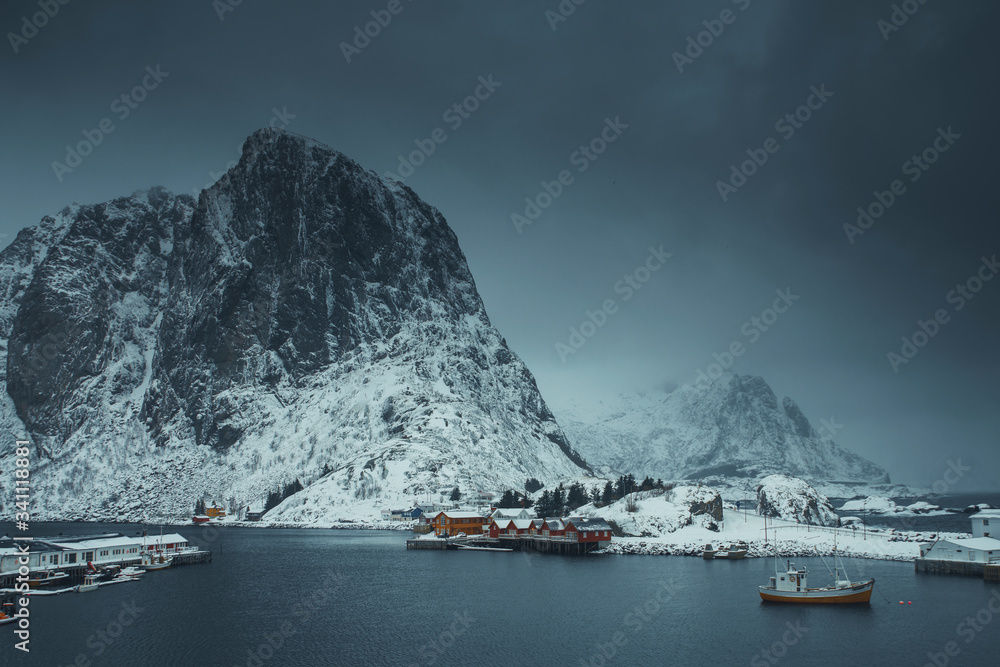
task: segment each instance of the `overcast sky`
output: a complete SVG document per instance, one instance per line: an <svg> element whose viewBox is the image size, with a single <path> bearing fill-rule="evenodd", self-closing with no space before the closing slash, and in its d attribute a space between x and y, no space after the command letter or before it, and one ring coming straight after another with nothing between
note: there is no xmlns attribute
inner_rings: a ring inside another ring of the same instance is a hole
<svg viewBox="0 0 1000 667"><path fill-rule="evenodd" d="M439 142L405 182L443 213L457 233L493 322L534 373L545 397L689 384L737 342L732 371L763 376L780 396L791 395L816 425L832 418L838 442L888 468L896 481L948 481L949 492L1000 488L997 328L1000 280L977 283L998 269L981 261L1000 253L997 225L997 62L994 43L1000 8L995 2L902 2L914 13L893 15L892 3L866 1L570 2L521 1L281 2L69 2L36 31L22 20L41 11L36 1L10 0L0 10L4 150L0 168L0 231L8 236L73 202L94 203L159 184L181 194L199 190L224 171L247 134L272 123L327 143L381 174L392 171L438 129ZM905 363L889 360L936 312L942 322ZM512 219L545 189L558 193L529 225ZM85 140L85 130L102 141L73 168L65 148ZM876 190L888 207L864 229L844 229L876 201ZM610 299L609 313L585 340L570 334ZM779 289L792 304L771 314ZM114 130L95 134L105 117Z"/></svg>

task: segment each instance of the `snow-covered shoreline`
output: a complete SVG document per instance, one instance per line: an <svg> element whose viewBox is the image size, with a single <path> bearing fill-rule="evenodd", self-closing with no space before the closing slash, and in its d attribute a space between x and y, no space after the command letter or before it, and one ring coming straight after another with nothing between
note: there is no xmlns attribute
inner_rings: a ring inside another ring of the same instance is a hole
<svg viewBox="0 0 1000 667"><path fill-rule="evenodd" d="M828 556L836 553L841 556L881 560L910 561L919 555L919 543L932 541L941 537L967 537L967 535L909 531L877 528L836 528L812 526L768 519L766 540L764 517L727 508L716 532L695 523L658 536L618 537L602 553L621 555L670 555L701 556L704 544L724 545L734 542L745 542L748 546L747 558L774 556L775 547L780 557Z"/></svg>

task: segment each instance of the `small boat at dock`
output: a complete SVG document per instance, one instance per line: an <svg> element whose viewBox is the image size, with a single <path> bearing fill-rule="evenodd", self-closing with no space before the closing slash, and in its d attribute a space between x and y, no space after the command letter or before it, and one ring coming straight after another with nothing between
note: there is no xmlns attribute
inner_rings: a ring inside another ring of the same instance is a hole
<svg viewBox="0 0 1000 667"><path fill-rule="evenodd" d="M69 579L69 575L65 572L57 570L44 570L29 579L28 583L29 587L33 589L54 584Z"/></svg>
<svg viewBox="0 0 1000 667"><path fill-rule="evenodd" d="M717 551L712 544L705 544L702 550L702 557L705 559L711 559L715 558Z"/></svg>
<svg viewBox="0 0 1000 667"><path fill-rule="evenodd" d="M100 586L95 575L85 575L84 582L77 587L77 592L83 593L95 590Z"/></svg>
<svg viewBox="0 0 1000 667"><path fill-rule="evenodd" d="M0 607L0 625L12 623L16 620L14 613L14 604L11 602L5 602Z"/></svg>
<svg viewBox="0 0 1000 667"><path fill-rule="evenodd" d="M137 567L145 571L166 569L172 564L172 558L163 554L161 551L143 553L142 561Z"/></svg>
<svg viewBox="0 0 1000 667"><path fill-rule="evenodd" d="M735 560L745 558L748 552L748 546L744 543L738 542L725 547L721 547L715 554L713 558Z"/></svg>

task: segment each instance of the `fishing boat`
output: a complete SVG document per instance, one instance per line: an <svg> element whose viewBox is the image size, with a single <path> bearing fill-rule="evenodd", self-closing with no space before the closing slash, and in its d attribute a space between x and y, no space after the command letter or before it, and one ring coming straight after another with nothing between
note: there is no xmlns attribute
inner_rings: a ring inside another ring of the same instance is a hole
<svg viewBox="0 0 1000 667"><path fill-rule="evenodd" d="M713 559L716 555L717 551L712 544L705 544L702 549L702 557L705 559Z"/></svg>
<svg viewBox="0 0 1000 667"><path fill-rule="evenodd" d="M37 588L54 584L60 582L69 578L68 573L57 570L45 570L37 573L37 575L29 579L28 584L30 588Z"/></svg>
<svg viewBox="0 0 1000 667"><path fill-rule="evenodd" d="M99 586L96 576L87 574L84 578L84 582L77 587L77 592L86 592L96 590Z"/></svg>
<svg viewBox="0 0 1000 667"><path fill-rule="evenodd" d="M840 578L842 567L835 563L833 584L827 587L809 588L807 582L808 573L806 569L797 567L788 560L786 573L779 572L776 565L775 575L770 578L769 585L758 587L762 601L773 602L835 604L869 603L875 582L873 578L863 582L853 582L845 578Z"/></svg>
<svg viewBox="0 0 1000 667"><path fill-rule="evenodd" d="M154 552L148 552L143 554L141 563L137 567L145 571L166 569L172 564L172 558L159 551Z"/></svg>
<svg viewBox="0 0 1000 667"><path fill-rule="evenodd" d="M137 567L129 566L122 569L118 576L122 577L120 576L135 578L141 577L145 572Z"/></svg>

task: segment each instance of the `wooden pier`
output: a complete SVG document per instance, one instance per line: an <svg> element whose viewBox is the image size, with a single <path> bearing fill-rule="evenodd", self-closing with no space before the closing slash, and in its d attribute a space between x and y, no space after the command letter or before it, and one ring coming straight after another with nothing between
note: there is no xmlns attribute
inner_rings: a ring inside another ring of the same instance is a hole
<svg viewBox="0 0 1000 667"><path fill-rule="evenodd" d="M440 539L406 539L406 549L456 549L460 546L479 546L507 548L513 551L530 550L561 555L584 555L598 548L598 542L578 542L556 538L540 538L521 536L514 538L491 538L482 536L477 537Z"/></svg>
<svg viewBox="0 0 1000 667"><path fill-rule="evenodd" d="M442 539L406 539L406 549L456 549L458 545L450 543L450 540Z"/></svg>
<svg viewBox="0 0 1000 667"><path fill-rule="evenodd" d="M178 553L172 555L171 567L175 566L198 563L211 562L212 558L212 552L205 550L200 550L196 551Z"/></svg>
<svg viewBox="0 0 1000 667"><path fill-rule="evenodd" d="M199 563L212 562L212 551L198 550L171 554L171 567ZM88 569L86 563L77 565L60 567L51 569L66 572L69 576L67 583L75 584L81 583ZM18 572L4 573L0 578L0 589L13 589L17 582ZM122 567L135 566L141 563L141 557L126 557L111 563L107 562L101 563L102 568L111 565L117 565ZM37 573L39 569L32 569L31 574ZM31 589L35 591L40 589Z"/></svg>
<svg viewBox="0 0 1000 667"><path fill-rule="evenodd" d="M1000 581L1000 564L996 563L989 564L965 561L937 559L914 558L915 573L951 574L982 577L987 581Z"/></svg>

